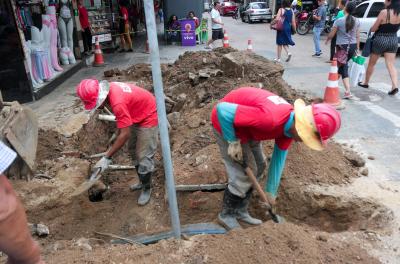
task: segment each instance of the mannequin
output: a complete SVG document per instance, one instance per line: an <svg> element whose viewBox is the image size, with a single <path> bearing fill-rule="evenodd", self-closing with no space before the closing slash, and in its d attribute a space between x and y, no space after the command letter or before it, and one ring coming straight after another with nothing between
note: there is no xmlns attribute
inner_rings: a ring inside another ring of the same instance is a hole
<svg viewBox="0 0 400 264"><path fill-rule="evenodd" d="M50 27L51 32L50 43L50 54L52 67L57 71L61 71L63 70L60 66L58 61L57 48L57 41L58 31L57 27L56 10L54 5L47 6L46 13L49 17L51 26Z"/></svg>
<svg viewBox="0 0 400 264"><path fill-rule="evenodd" d="M76 62L73 53L73 19L69 5L70 5L70 0L60 0L60 15L58 21L58 25L60 34L62 50L61 51L60 56L65 58L61 58L62 62L66 62L65 55L69 56L68 57L69 63L73 64ZM69 52L65 49L68 48Z"/></svg>
<svg viewBox="0 0 400 264"><path fill-rule="evenodd" d="M31 27L31 48L32 70L33 74L39 78L37 79L44 80L49 80L53 77L53 73L51 70L51 65L49 64L49 60L50 56L44 40L44 36L46 29L43 29L47 26L43 24L42 15L33 13L32 16L33 24Z"/></svg>
<svg viewBox="0 0 400 264"><path fill-rule="evenodd" d="M24 42L24 44L25 58L26 58L29 70L31 79L32 81L32 86L35 88L39 88L40 86L40 85L37 80L37 75L35 78L34 73L32 68L31 51L31 45L30 41L26 41L28 42Z"/></svg>
<svg viewBox="0 0 400 264"><path fill-rule="evenodd" d="M42 46L43 44L43 50L46 54L47 60L47 62L49 66L50 75L53 76L54 76L55 72L54 68L52 67L50 47L51 39L51 25L50 16L48 15L42 15L42 22L43 24L42 29L43 41Z"/></svg>

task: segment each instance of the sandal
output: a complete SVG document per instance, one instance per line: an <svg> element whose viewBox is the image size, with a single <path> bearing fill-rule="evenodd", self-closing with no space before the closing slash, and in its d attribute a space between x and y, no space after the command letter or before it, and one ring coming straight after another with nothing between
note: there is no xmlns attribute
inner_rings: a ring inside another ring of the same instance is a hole
<svg viewBox="0 0 400 264"><path fill-rule="evenodd" d="M369 85L367 84L363 84L362 82L358 82L358 86L362 87L363 88L369 88Z"/></svg>
<svg viewBox="0 0 400 264"><path fill-rule="evenodd" d="M399 89L397 88L395 88L388 92L389 93L387 94L392 96L398 93L399 91Z"/></svg>

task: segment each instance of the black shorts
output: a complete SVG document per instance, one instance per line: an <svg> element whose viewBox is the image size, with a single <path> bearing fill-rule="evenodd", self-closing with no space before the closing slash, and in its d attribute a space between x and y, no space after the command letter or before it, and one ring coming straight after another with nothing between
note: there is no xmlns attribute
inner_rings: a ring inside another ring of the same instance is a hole
<svg viewBox="0 0 400 264"><path fill-rule="evenodd" d="M224 37L223 29L222 28L220 29L213 29L212 32L212 40L216 40L223 39Z"/></svg>
<svg viewBox="0 0 400 264"><path fill-rule="evenodd" d="M398 49L398 41L397 34L395 33L376 33L374 36L373 40L372 49L372 53L379 55L381 55L385 53L396 53Z"/></svg>

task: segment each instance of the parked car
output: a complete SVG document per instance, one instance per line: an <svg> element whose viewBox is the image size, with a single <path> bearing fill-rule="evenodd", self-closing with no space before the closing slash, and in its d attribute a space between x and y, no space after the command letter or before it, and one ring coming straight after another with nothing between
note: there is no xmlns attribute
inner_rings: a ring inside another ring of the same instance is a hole
<svg viewBox="0 0 400 264"><path fill-rule="evenodd" d="M271 10L266 2L253 2L248 4L247 4L244 9L240 15L243 22L251 23L255 21L264 21L271 22L272 18L272 14Z"/></svg>
<svg viewBox="0 0 400 264"><path fill-rule="evenodd" d="M360 22L360 41L361 43L365 43L370 29L375 22L377 17L382 9L384 9L384 0L369 0L371 1L367 1L363 2L357 6L355 12L354 11L354 16L358 18ZM399 48L400 46L400 29L397 33L397 34L399 41Z"/></svg>
<svg viewBox="0 0 400 264"><path fill-rule="evenodd" d="M233 15L238 7L238 5L236 3L232 2L222 2L220 7L219 11L222 16L231 15Z"/></svg>

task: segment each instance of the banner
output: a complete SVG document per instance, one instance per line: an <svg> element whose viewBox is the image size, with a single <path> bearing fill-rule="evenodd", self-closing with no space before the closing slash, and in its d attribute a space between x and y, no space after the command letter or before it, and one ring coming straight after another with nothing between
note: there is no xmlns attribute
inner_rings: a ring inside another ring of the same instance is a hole
<svg viewBox="0 0 400 264"><path fill-rule="evenodd" d="M195 21L192 19L183 19L185 20L180 20L181 28L181 34L182 42L182 46L196 46Z"/></svg>

